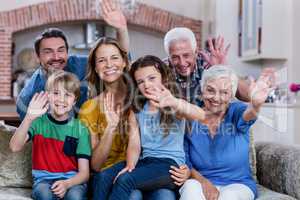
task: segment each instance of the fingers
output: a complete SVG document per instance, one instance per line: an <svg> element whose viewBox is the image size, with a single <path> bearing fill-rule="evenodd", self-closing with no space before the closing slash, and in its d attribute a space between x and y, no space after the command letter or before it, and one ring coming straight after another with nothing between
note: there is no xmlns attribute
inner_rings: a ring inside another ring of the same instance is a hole
<svg viewBox="0 0 300 200"><path fill-rule="evenodd" d="M118 173L113 182L114 184L116 182L119 176L127 172L128 171L128 167L123 168L119 173Z"/></svg>

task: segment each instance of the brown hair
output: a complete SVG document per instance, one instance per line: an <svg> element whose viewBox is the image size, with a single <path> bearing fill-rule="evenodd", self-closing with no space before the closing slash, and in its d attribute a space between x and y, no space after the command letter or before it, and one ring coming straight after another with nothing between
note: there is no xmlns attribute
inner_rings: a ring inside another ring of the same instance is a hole
<svg viewBox="0 0 300 200"><path fill-rule="evenodd" d="M69 92L74 94L77 101L79 99L80 95L80 82L78 78L72 73L61 70L56 70L54 73L49 76L47 81L46 84L46 91L50 91L54 89L57 85L63 85L64 89Z"/></svg>
<svg viewBox="0 0 300 200"><path fill-rule="evenodd" d="M134 77L136 71L141 68L145 67L154 66L157 71L161 74L162 78L162 83L174 96L178 96L179 92L177 87L176 86L175 78L174 77L171 70L170 69L161 59L155 56L149 55L145 55L147 56L142 57L137 60L131 65L130 75L132 78L136 89L137 87L137 83ZM169 134L169 130L171 126L175 119L174 113L172 113L170 107L166 107L168 108L160 109L160 126L163 128L166 135ZM134 99L133 106L132 105L134 113L135 112L139 112L144 106L147 100L146 97L143 96L139 90L138 89L138 94L136 94Z"/></svg>
<svg viewBox="0 0 300 200"><path fill-rule="evenodd" d="M88 61L87 75L86 78L88 82L89 86L89 97L91 98L96 96L105 91L105 87L104 82L95 71L96 65L96 50L103 45L114 45L119 51L121 55L123 60L125 61L126 65L124 69L122 79L125 83L127 86L127 91L126 97L124 101L124 105L130 101L130 96L129 94L132 89L128 83L128 80L125 78L128 77L129 65L128 55L126 51L122 49L118 42L114 39L109 37L102 37L100 38L99 38L95 45L91 50L89 54ZM121 134L122 135L124 136L127 131L128 133L128 119L130 108L129 106L122 110L122 115L118 126ZM95 87L96 91L94 89Z"/></svg>
<svg viewBox="0 0 300 200"><path fill-rule="evenodd" d="M96 72L95 70L96 66L96 52L100 46L104 45L113 45L118 48L119 51L122 57L126 64L126 66L124 69L124 73L128 73L129 69L129 64L128 55L126 51L121 48L119 44L115 39L107 37L101 37L96 43L94 47L91 50L89 54L88 61L87 75L86 78L89 84L89 97L94 97L98 95L105 90L104 83L100 78ZM92 89L95 87L96 91ZM126 82L126 79L123 80Z"/></svg>

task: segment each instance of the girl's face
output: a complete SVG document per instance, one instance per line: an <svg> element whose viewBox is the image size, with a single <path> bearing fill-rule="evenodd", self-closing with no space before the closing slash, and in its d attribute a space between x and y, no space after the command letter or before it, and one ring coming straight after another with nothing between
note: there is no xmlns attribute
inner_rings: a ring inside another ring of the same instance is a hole
<svg viewBox="0 0 300 200"><path fill-rule="evenodd" d="M152 91L158 88L161 88L158 86L162 85L162 77L159 71L153 66L145 66L147 67L143 67L136 70L134 74L134 78L141 93L145 96L149 95L151 92Z"/></svg>
<svg viewBox="0 0 300 200"><path fill-rule="evenodd" d="M102 44L96 51L95 59L96 65L96 69L95 67L96 72L101 79L106 82L110 83L115 81L119 79L121 76L126 65L126 63L121 54L119 50L115 45L109 44Z"/></svg>
<svg viewBox="0 0 300 200"><path fill-rule="evenodd" d="M229 77L222 77L220 78L207 80L204 87L203 94L203 99L206 110L207 109L213 113L216 113L225 112L232 98L232 86L231 81Z"/></svg>

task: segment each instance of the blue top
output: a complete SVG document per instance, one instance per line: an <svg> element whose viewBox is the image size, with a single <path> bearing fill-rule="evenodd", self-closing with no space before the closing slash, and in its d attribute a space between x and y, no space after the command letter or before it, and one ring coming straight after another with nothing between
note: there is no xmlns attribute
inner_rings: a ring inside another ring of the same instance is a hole
<svg viewBox="0 0 300 200"><path fill-rule="evenodd" d="M140 130L141 139L142 153L141 158L149 157L164 158L168 158L172 159L179 165L185 164L185 155L183 146L184 140L184 134L185 120L181 120L175 119L175 121L172 125L167 136L163 129L160 125L160 112L154 113L150 113L148 108L149 106L148 101L144 106L143 110L136 114L137 120L139 124Z"/></svg>
<svg viewBox="0 0 300 200"><path fill-rule="evenodd" d="M34 73L29 80L18 96L16 104L17 108L17 112L19 115L21 120L23 120L26 114L27 108L34 94L45 90L46 80L45 74L44 74L41 65ZM64 69L66 71L74 73L78 77L81 82L80 93L80 97L76 105L76 109L79 110L80 106L87 100L87 92L88 90L86 81L83 79L85 79L87 64L88 61L86 56L69 56L68 60L67 65Z"/></svg>
<svg viewBox="0 0 300 200"><path fill-rule="evenodd" d="M235 183L243 184L249 187L257 198L257 191L256 184L252 177L249 160L249 128L256 120L245 122L242 116L247 107L247 105L241 102L237 101L229 104L229 107L218 129L216 134L212 140L207 126L195 121L193 123L191 133L186 135L184 144L185 148L187 165L191 168L193 168L215 185L227 185Z"/></svg>

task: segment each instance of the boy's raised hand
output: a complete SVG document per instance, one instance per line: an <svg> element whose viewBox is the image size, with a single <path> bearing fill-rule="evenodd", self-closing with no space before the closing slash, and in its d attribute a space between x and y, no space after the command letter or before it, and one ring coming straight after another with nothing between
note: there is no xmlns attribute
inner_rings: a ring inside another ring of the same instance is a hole
<svg viewBox="0 0 300 200"><path fill-rule="evenodd" d="M33 120L41 116L46 113L49 107L48 100L48 96L47 92L43 92L43 91L39 93L35 93L29 104L27 111L26 117L27 117L32 120Z"/></svg>

